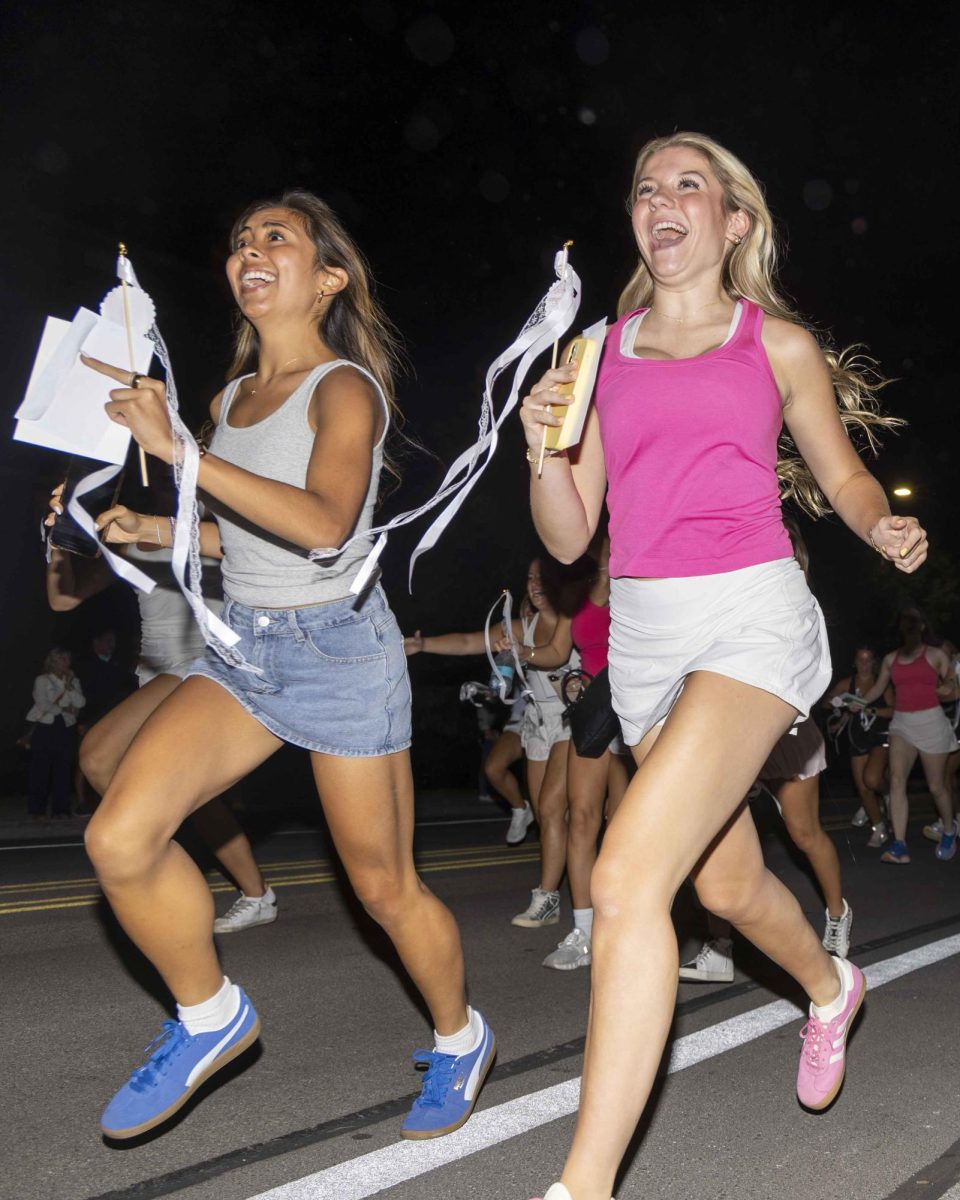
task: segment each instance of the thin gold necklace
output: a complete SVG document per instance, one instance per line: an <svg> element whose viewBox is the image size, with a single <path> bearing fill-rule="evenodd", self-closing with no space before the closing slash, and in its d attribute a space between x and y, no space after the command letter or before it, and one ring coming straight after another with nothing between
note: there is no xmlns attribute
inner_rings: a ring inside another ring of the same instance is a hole
<svg viewBox="0 0 960 1200"><path fill-rule="evenodd" d="M659 310L652 307L648 310L664 318L680 324L685 324L691 318L707 308L723 303L723 300L717 300L708 303L696 309L686 317L676 317Z"/></svg>
<svg viewBox="0 0 960 1200"><path fill-rule="evenodd" d="M299 361L302 356L295 356L293 359L287 360L271 378L269 381L271 383L285 373L285 368L295 361ZM258 392L258 387L247 387L247 396L253 396Z"/></svg>

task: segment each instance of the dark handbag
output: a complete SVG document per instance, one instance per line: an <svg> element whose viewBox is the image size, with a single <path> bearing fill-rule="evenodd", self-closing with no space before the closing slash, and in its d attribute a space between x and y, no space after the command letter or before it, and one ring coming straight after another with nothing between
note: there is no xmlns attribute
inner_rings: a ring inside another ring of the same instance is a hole
<svg viewBox="0 0 960 1200"><path fill-rule="evenodd" d="M564 676L562 684L563 697L567 705L564 714L569 723L572 739L577 753L580 757L599 758L619 732L619 722L612 705L608 671L605 666L595 677L579 670L572 670ZM579 683L579 695L572 695L572 686L575 681Z"/></svg>

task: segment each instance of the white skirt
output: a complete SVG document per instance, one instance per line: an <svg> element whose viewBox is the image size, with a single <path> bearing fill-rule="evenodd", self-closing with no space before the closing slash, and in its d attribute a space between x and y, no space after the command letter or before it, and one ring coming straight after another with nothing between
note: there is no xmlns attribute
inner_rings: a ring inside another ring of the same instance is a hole
<svg viewBox="0 0 960 1200"><path fill-rule="evenodd" d="M932 754L951 754L959 748L953 727L942 708L938 706L927 710L906 712L896 711L889 727L889 734L898 736L907 742L920 752Z"/></svg>
<svg viewBox="0 0 960 1200"><path fill-rule="evenodd" d="M609 669L613 706L620 719L625 742L633 746L668 716L690 672L711 671L775 694L798 711L798 721L805 719L831 680L830 656L823 615L795 558L785 558L721 574L652 580L623 577L611 579Z"/></svg>

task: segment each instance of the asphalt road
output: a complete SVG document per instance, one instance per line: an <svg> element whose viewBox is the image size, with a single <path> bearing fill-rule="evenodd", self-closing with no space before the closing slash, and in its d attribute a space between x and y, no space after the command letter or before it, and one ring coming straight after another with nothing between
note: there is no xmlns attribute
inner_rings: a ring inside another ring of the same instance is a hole
<svg viewBox="0 0 960 1200"><path fill-rule="evenodd" d="M226 972L246 987L264 1022L260 1046L219 1075L165 1132L119 1148L102 1140L96 1124L103 1103L128 1074L165 1015L162 987L112 923L77 844L0 847L0 1009L3 1021L0 1197L12 1200L145 1200L172 1195L197 1200L461 1197L465 1200L528 1200L556 1178L571 1134L589 981L587 972L551 973L539 964L568 926L531 932L509 925L536 879L536 844L507 849L499 811L457 796L428 808L418 832L418 859L429 883L455 911L463 932L473 1001L496 1028L500 1054L472 1121L457 1135L429 1143L400 1143L399 1123L419 1082L408 1053L429 1041L427 1022L378 932L344 895L321 830L282 827L263 837L256 850L281 901L276 924L220 939ZM846 822L854 805L839 801L825 812L841 853L847 896L855 911L853 956L871 977L871 990L850 1048L848 1080L835 1107L818 1117L798 1108L793 1088L802 1018L790 980L737 944L737 979L732 985L682 985L670 1060L617 1190L619 1200L709 1197L713 1200L898 1200L960 1196L960 1069L957 1058L960 981L960 859L940 864L916 827L910 868L884 867ZM767 812L767 858L819 925L823 908L809 880L783 845L776 821ZM702 920L682 894L676 916L684 949L694 948ZM221 912L233 899L226 883L210 874Z"/></svg>

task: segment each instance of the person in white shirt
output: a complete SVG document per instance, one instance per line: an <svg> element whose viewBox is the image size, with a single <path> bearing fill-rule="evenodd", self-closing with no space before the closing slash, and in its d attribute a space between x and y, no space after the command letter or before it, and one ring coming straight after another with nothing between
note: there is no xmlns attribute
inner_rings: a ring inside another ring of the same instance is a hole
<svg viewBox="0 0 960 1200"><path fill-rule="evenodd" d="M41 674L36 677L33 688L33 705L27 714L27 721L35 724L30 737L29 796L28 811L35 820L43 820L46 816L48 799L52 799L51 810L53 817L68 817L70 813L70 785L76 750L76 730L77 714L86 702L79 682L72 670L70 652L55 647L46 656Z"/></svg>

